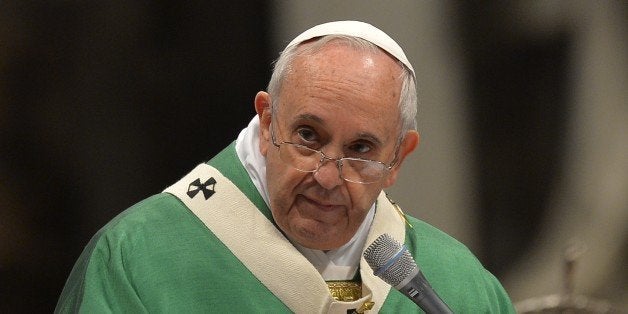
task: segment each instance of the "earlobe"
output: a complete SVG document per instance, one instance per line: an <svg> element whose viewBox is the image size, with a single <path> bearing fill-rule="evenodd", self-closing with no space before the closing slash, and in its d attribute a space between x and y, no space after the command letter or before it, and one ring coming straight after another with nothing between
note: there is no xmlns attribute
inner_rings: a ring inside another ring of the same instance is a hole
<svg viewBox="0 0 628 314"><path fill-rule="evenodd" d="M270 96L267 92L261 91L257 93L254 101L255 109L260 121L260 131L259 135L260 153L264 156L266 156L270 140L270 127L272 114L271 113L271 100Z"/></svg>

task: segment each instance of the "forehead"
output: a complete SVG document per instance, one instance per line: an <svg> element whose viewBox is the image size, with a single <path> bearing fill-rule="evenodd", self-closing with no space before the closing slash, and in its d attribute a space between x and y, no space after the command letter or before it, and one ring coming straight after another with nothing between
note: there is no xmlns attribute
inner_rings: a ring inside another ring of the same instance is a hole
<svg viewBox="0 0 628 314"><path fill-rule="evenodd" d="M400 115L398 106L401 88L401 67L395 59L379 49L361 49L337 43L330 43L314 52L297 55L293 61L283 84L279 101L283 118L292 121L309 118L320 124L356 133L370 132L385 140L392 136L396 137L399 131Z"/></svg>

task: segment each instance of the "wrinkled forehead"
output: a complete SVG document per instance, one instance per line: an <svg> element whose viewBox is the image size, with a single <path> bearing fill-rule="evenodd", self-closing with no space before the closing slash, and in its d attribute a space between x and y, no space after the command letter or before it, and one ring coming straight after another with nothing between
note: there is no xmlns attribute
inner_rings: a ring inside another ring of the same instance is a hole
<svg viewBox="0 0 628 314"><path fill-rule="evenodd" d="M370 42L379 47L404 64L410 71L413 77L415 77L414 69L405 54L402 48L388 35L379 29L367 23L356 21L337 21L318 25L311 28L300 34L289 43L286 48L299 44L314 38L330 35L341 35L357 37Z"/></svg>

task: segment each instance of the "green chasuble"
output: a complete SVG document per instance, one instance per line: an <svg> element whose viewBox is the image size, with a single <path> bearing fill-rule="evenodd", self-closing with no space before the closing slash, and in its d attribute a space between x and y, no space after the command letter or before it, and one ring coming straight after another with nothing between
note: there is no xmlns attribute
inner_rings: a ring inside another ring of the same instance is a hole
<svg viewBox="0 0 628 314"><path fill-rule="evenodd" d="M233 143L207 163L200 165L174 185L124 211L101 229L89 242L74 267L63 290L55 312L112 313L282 313L286 312L309 313L348 313L369 302L375 303L367 313L422 313L413 302L375 276L364 260L360 261L360 277L362 281L362 298L352 302L340 302L332 298L325 282L318 272L292 245L274 225L270 211L239 161ZM407 216L410 227L382 192L377 201L376 212L367 240L368 245L382 233L387 233L406 245L434 289L455 313L515 313L511 302L497 279L485 269L466 247L444 233L417 219Z"/></svg>

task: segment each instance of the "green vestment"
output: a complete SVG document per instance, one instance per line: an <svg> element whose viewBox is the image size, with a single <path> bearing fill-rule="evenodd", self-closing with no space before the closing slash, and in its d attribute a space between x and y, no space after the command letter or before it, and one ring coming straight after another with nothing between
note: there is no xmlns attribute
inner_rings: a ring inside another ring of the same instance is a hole
<svg viewBox="0 0 628 314"><path fill-rule="evenodd" d="M323 279L313 266L298 252L275 226L268 208L240 162L232 144L206 164L201 165L163 193L151 197L127 209L102 228L88 244L71 272L57 305L56 312L113 313L278 313L287 312L310 313L347 313L348 309L357 308L367 300L376 304L371 312L392 313L421 312L414 303L376 277L362 258L359 272L363 283L363 299L351 303L332 300ZM410 228L382 192L377 201L376 214L368 237L367 245L384 232L404 242L434 289L455 313L515 313L511 302L497 279L484 268L466 247L444 233L417 219L407 216Z"/></svg>

